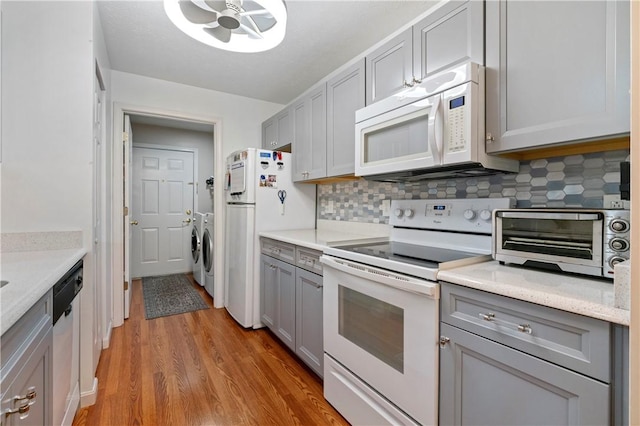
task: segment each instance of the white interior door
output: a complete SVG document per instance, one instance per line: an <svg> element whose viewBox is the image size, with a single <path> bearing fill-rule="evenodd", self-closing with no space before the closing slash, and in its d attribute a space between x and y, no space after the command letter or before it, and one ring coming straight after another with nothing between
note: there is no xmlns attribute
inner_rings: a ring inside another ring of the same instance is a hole
<svg viewBox="0 0 640 426"><path fill-rule="evenodd" d="M190 246L192 229L191 216L194 200L194 152L140 147L133 147L132 190L132 210L131 221L139 223L132 227L131 244L131 276L136 277L154 276L192 271L192 262Z"/></svg>
<svg viewBox="0 0 640 426"><path fill-rule="evenodd" d="M124 179L123 183L124 189L124 206L125 216L123 224L124 244L123 250L124 288L124 318L128 318L130 310L132 292L130 288L131 284L130 257L130 253L131 227L136 223L130 220L131 214L131 198L132 140L132 132L129 114L124 116L123 153L123 169Z"/></svg>

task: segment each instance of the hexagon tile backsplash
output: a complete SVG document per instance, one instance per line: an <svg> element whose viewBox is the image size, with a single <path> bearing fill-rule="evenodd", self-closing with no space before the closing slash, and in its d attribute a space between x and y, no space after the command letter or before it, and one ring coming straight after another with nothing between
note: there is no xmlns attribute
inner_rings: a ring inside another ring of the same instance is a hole
<svg viewBox="0 0 640 426"><path fill-rule="evenodd" d="M370 223L388 223L388 214L384 200L405 199L481 198L496 197L515 197L518 208L537 207L571 207L602 208L604 194L619 194L620 174L620 162L626 160L630 154L628 150L613 151L569 156L521 162L519 174L503 174L481 177L433 180L409 183L386 183L363 180L323 185L318 185L317 204L318 208L318 219L365 222Z"/></svg>

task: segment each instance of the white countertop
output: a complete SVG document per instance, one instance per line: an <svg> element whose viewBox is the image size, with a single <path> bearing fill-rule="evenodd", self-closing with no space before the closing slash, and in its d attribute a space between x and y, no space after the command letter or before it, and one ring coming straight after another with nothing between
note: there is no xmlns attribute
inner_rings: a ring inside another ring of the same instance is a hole
<svg viewBox="0 0 640 426"><path fill-rule="evenodd" d="M367 235L351 233L346 233L333 230L321 229L299 229L301 230L271 231L260 232L260 237L264 237L304 247L321 251L325 248L333 245L365 242L386 241L387 235Z"/></svg>
<svg viewBox="0 0 640 426"><path fill-rule="evenodd" d="M9 283L0 289L0 336L4 333L20 319L58 280L86 254L86 250L82 248L74 248L72 249L0 253L0 279L9 281Z"/></svg>
<svg viewBox="0 0 640 426"><path fill-rule="evenodd" d="M554 308L628 326L630 321L630 310L615 308L614 293L614 286L612 281L541 271L515 266L501 265L496 261L476 264L438 272L438 279L444 281Z"/></svg>

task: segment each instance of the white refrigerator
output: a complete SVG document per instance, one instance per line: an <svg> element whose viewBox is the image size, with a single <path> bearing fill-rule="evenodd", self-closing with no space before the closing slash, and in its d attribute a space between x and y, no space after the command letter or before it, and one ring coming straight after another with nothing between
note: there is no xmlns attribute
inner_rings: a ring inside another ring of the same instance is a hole
<svg viewBox="0 0 640 426"><path fill-rule="evenodd" d="M292 155L287 153L249 148L231 154L227 157L225 183L226 208L225 245L225 307L234 319L244 327L259 328L263 326L260 320L260 251L259 232L266 231L315 228L316 216L316 186L311 184L294 184L292 180Z"/></svg>

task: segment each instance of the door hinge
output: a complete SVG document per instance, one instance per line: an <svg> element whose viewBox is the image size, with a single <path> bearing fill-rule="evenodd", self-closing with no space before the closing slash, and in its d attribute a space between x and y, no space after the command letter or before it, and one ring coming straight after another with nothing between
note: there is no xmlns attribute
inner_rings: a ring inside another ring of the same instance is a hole
<svg viewBox="0 0 640 426"><path fill-rule="evenodd" d="M129 288L129 283L128 281L124 281L124 289L126 292Z"/></svg>
<svg viewBox="0 0 640 426"><path fill-rule="evenodd" d="M126 216L124 217L128 216L129 212L129 210L127 206L126 205L123 209L123 216Z"/></svg>
<svg viewBox="0 0 640 426"><path fill-rule="evenodd" d="M126 144L129 140L129 133L127 132L123 132L122 135L123 143L125 143Z"/></svg>

